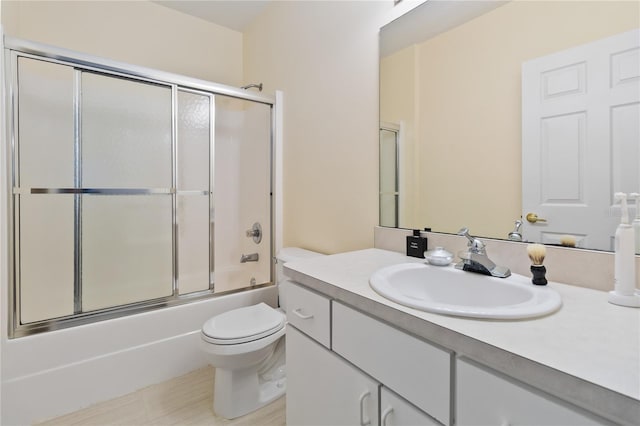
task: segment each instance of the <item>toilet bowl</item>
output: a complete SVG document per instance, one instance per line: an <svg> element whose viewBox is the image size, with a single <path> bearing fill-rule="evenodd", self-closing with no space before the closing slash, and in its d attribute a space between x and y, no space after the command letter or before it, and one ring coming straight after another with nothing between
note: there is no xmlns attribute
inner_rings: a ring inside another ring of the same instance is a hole
<svg viewBox="0 0 640 426"><path fill-rule="evenodd" d="M277 256L278 266L276 274L281 308L275 309L264 303L235 309L213 317L206 321L201 330L201 347L208 358L209 363L216 369L214 383L214 410L218 416L231 419L247 414L267 404L284 395L286 390L285 360L286 302L285 292L286 281L282 272L282 264L293 260L321 256L321 254L298 248L283 248Z"/></svg>

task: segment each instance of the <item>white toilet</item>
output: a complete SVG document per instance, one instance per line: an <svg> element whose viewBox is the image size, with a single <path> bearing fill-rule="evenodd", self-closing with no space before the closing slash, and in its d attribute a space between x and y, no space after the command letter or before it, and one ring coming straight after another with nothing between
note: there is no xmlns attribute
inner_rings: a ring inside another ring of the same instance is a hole
<svg viewBox="0 0 640 426"><path fill-rule="evenodd" d="M318 253L294 247L282 249L278 255L276 274L281 308L276 310L264 303L232 310L213 317L206 321L201 330L201 345L208 357L209 363L216 368L214 386L214 411L223 418L232 419L253 411L284 395L286 389L284 336L286 328L286 282L281 265L289 261L320 256Z"/></svg>

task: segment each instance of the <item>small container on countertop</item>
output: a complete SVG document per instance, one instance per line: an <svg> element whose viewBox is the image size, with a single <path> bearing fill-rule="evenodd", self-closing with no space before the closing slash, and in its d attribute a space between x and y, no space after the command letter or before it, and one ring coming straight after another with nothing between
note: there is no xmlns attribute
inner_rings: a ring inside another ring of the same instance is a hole
<svg viewBox="0 0 640 426"><path fill-rule="evenodd" d="M419 258L424 258L424 254L427 248L427 238L421 236L421 230L415 229L412 236L406 236L406 255Z"/></svg>
<svg viewBox="0 0 640 426"><path fill-rule="evenodd" d="M429 264L437 266L446 266L450 264L453 260L453 254L449 252L442 247L439 246L434 249L426 252L425 257Z"/></svg>

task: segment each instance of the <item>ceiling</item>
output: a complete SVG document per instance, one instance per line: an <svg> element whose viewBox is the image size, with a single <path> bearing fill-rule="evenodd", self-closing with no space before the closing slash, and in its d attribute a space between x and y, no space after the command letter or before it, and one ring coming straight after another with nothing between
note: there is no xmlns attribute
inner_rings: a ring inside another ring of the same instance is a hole
<svg viewBox="0 0 640 426"><path fill-rule="evenodd" d="M152 0L156 3L180 12L226 27L243 33L246 28L264 10L271 0Z"/></svg>
<svg viewBox="0 0 640 426"><path fill-rule="evenodd" d="M385 57L410 45L423 42L439 34L466 22L507 3L505 0L485 0L463 1L450 0L446 1L427 1L381 29L380 46L380 56Z"/></svg>

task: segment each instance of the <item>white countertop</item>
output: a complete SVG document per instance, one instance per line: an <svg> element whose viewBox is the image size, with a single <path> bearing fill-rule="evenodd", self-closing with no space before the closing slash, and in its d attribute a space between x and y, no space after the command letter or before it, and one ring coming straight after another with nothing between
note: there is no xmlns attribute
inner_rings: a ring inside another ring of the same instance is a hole
<svg viewBox="0 0 640 426"><path fill-rule="evenodd" d="M377 249L357 251L287 263L284 268L291 278L330 297L340 300L407 331L446 347L460 354L467 355L517 378L581 406L636 424L640 423L640 309L616 306L607 302L607 293L553 282L547 284L561 294L563 304L559 311L545 317L523 320L487 320L463 318L429 313L400 305L381 296L371 289L368 280L372 273L380 268L399 263L425 261L394 252Z"/></svg>

